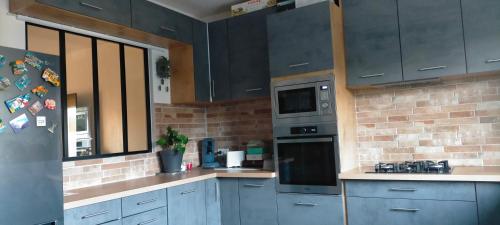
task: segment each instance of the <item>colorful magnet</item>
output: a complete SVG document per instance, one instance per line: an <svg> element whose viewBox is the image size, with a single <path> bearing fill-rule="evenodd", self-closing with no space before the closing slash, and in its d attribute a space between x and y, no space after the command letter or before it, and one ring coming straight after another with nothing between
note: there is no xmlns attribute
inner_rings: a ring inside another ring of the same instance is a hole
<svg viewBox="0 0 500 225"><path fill-rule="evenodd" d="M9 79L5 77L1 76L0 77L0 90L4 90L8 88L11 84Z"/></svg>
<svg viewBox="0 0 500 225"><path fill-rule="evenodd" d="M26 107L31 99L31 95L28 93L24 95L20 95L12 99L5 101L5 103L10 112L13 113L21 109Z"/></svg>
<svg viewBox="0 0 500 225"><path fill-rule="evenodd" d="M34 55L35 54L31 52L27 52L25 55L25 63L26 63L32 66L38 70L41 71L44 64L44 62Z"/></svg>
<svg viewBox="0 0 500 225"><path fill-rule="evenodd" d="M15 84L17 88L21 91L23 91L30 85L32 80L27 75L23 75L22 77L17 80L16 80Z"/></svg>
<svg viewBox="0 0 500 225"><path fill-rule="evenodd" d="M18 133L24 129L29 127L29 120L27 116L23 112L23 114L17 117L9 122L10 125L14 131L14 133Z"/></svg>
<svg viewBox="0 0 500 225"><path fill-rule="evenodd" d="M2 55L0 55L0 68L1 68L5 65L6 61L6 57Z"/></svg>
<svg viewBox="0 0 500 225"><path fill-rule="evenodd" d="M3 133L5 130L5 126L2 119L0 119L0 133Z"/></svg>
<svg viewBox="0 0 500 225"><path fill-rule="evenodd" d="M33 116L37 116L35 115L42 110L44 106L38 101L37 101L31 105L28 109L28 110Z"/></svg>
<svg viewBox="0 0 500 225"><path fill-rule="evenodd" d="M57 123L52 122L51 126L48 128L48 131L53 134L53 132L54 134L57 127Z"/></svg>
<svg viewBox="0 0 500 225"><path fill-rule="evenodd" d="M43 98L48 92L48 90L43 86L41 85L37 87L33 89L32 88L32 93L36 95L41 98Z"/></svg>
<svg viewBox="0 0 500 225"><path fill-rule="evenodd" d="M16 60L16 61L10 63L11 67L12 67L12 71L14 75L21 76L27 74L28 71L24 62L25 61L20 60Z"/></svg>
<svg viewBox="0 0 500 225"><path fill-rule="evenodd" d="M42 78L46 81L50 83L55 86L59 87L60 85L60 79L59 75L54 72L54 71L49 68L45 69L42 75Z"/></svg>
<svg viewBox="0 0 500 225"><path fill-rule="evenodd" d="M46 99L45 102L45 108L49 109L50 110L55 110L56 108L56 101L52 99Z"/></svg>
<svg viewBox="0 0 500 225"><path fill-rule="evenodd" d="M36 119L36 123L37 127L45 127L46 125L46 117L44 116L37 116Z"/></svg>

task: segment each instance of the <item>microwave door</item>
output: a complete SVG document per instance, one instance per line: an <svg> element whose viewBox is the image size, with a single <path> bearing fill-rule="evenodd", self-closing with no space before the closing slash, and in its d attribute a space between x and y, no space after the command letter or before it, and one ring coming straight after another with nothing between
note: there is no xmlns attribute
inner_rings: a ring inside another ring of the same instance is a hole
<svg viewBox="0 0 500 225"><path fill-rule="evenodd" d="M316 86L313 82L309 84L305 84L285 86L280 86L275 88L274 93L275 102L276 104L275 109L277 118L287 118L296 117L315 116L319 115L317 95L318 95Z"/></svg>

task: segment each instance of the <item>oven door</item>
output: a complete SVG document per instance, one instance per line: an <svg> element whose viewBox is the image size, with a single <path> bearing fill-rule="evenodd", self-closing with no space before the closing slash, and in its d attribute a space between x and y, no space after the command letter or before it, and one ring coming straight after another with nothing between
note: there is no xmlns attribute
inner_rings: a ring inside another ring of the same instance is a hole
<svg viewBox="0 0 500 225"><path fill-rule="evenodd" d="M316 83L306 83L302 84L283 86L276 86L274 89L274 97L275 109L274 109L276 117L278 119L294 117L299 117L316 116L320 115L319 104L317 99L318 95Z"/></svg>
<svg viewBox="0 0 500 225"><path fill-rule="evenodd" d="M317 136L315 137L293 138L275 138L275 163L278 174L277 185L279 192L302 193L331 194L340 194L340 183L338 178L339 166L339 160L337 136Z"/></svg>

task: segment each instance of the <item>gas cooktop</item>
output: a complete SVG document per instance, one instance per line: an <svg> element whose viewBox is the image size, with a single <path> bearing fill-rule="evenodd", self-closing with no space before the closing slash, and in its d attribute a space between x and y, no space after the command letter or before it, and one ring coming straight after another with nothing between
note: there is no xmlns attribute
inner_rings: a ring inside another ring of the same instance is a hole
<svg viewBox="0 0 500 225"><path fill-rule="evenodd" d="M424 173L428 174L451 174L452 169L449 165L447 160L437 162L428 160L426 161L409 161L401 162L383 163L379 163L374 166L374 171L368 172L366 173L411 173L420 174Z"/></svg>

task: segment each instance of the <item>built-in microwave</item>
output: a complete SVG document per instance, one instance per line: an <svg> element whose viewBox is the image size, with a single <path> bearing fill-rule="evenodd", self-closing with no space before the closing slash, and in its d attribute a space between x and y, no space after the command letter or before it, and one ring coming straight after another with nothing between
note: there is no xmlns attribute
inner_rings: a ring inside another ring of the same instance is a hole
<svg viewBox="0 0 500 225"><path fill-rule="evenodd" d="M273 112L273 120L274 124L307 123L328 122L332 122L336 120L335 103L334 77L330 74L325 75L305 78L295 78L277 81L272 81L272 86L273 96L272 100Z"/></svg>

